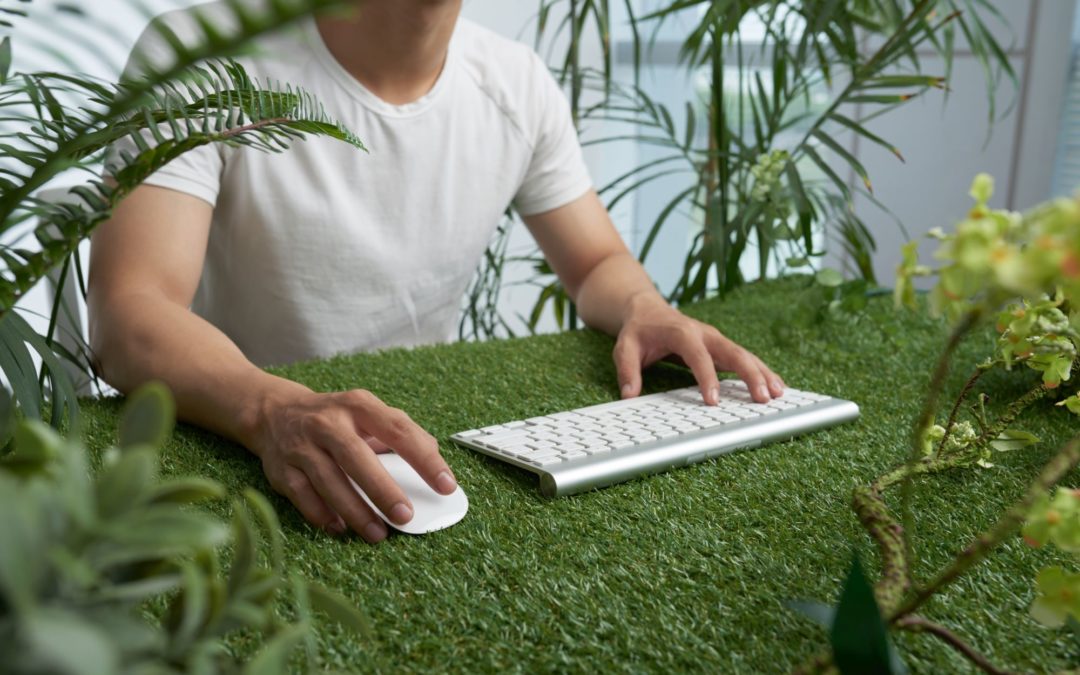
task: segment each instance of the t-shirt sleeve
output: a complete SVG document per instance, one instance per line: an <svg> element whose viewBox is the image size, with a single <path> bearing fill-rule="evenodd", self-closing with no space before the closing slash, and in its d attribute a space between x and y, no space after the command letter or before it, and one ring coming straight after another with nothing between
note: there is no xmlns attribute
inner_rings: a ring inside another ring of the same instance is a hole
<svg viewBox="0 0 1080 675"><path fill-rule="evenodd" d="M212 206L216 205L225 161L225 148L220 144L208 144L189 150L173 160L146 179L142 184L166 188L189 194L207 202ZM142 34L133 48L124 71L122 78L129 81L141 77L148 67L162 67L169 64L172 52L155 27L164 20L182 39L185 33L182 21L185 17L178 13L169 13L155 20ZM105 157L105 175L109 176L127 163L126 159L138 154L137 146L131 138L125 138L111 145ZM161 125L158 130L167 137L172 135L168 125ZM143 136L152 147L155 143L150 131L144 131Z"/></svg>
<svg viewBox="0 0 1080 675"><path fill-rule="evenodd" d="M535 96L531 97L533 128L529 130L533 138L533 153L524 179L514 199L514 208L523 216L538 214L564 206L581 196L593 186L585 163L582 150L574 125L569 103L558 83L538 56L533 55L532 72L536 85Z"/></svg>

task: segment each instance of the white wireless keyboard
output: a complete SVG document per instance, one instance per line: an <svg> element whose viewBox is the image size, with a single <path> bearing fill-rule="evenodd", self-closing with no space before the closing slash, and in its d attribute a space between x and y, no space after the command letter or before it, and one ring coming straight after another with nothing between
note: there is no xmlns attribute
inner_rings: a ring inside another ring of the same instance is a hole
<svg viewBox="0 0 1080 675"><path fill-rule="evenodd" d="M858 419L859 407L850 401L788 388L782 397L761 405L753 401L743 381L725 380L721 382L719 406L706 406L696 386L460 432L450 438L457 443L540 475L541 492L548 496L563 496L700 461L740 449L745 449Z"/></svg>

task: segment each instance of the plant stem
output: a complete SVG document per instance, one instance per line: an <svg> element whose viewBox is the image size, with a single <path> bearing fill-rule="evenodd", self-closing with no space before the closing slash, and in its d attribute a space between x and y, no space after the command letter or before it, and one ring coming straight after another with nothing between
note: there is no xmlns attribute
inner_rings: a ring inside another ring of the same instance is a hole
<svg viewBox="0 0 1080 675"><path fill-rule="evenodd" d="M912 574L910 562L914 559L911 541L914 525L910 510L910 504L912 489L912 478L915 474L915 467L919 462L923 440L933 418L939 398L944 386L952 355L968 332L975 326L982 314L978 309L967 313L954 328L939 358L931 379L929 390L913 432L912 442L901 487L900 521L903 528L902 537L905 549L905 558L909 561L908 574Z"/></svg>
<svg viewBox="0 0 1080 675"><path fill-rule="evenodd" d="M1011 404L1010 404L1005 414L1000 417L995 423L986 429L969 447L980 447L996 439L1020 414L1025 408L1049 394L1051 390L1041 383Z"/></svg>
<svg viewBox="0 0 1080 675"><path fill-rule="evenodd" d="M985 371L984 369L977 369L967 381L958 396L948 418L943 436L938 446L937 453L940 454L944 448L954 426L959 409L975 384Z"/></svg>
<svg viewBox="0 0 1080 675"><path fill-rule="evenodd" d="M950 565L940 572L929 584L918 590L891 615L889 620L894 622L918 609L932 596L971 568L1018 528L1026 518L1031 506L1038 498L1059 481L1080 462L1080 435L1072 439L1046 466L1024 496L1006 512L991 529L980 535L965 548Z"/></svg>
<svg viewBox="0 0 1080 675"><path fill-rule="evenodd" d="M993 665L985 656L974 649L946 627L918 616L907 616L897 622L898 627L916 632L927 632L941 639L959 651L985 673L992 675L1011 675L1011 671L1002 670Z"/></svg>

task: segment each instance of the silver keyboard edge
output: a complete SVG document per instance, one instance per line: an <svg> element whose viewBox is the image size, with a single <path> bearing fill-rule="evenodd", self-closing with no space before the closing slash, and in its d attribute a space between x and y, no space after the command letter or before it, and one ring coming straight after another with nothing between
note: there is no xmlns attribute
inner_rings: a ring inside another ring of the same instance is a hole
<svg viewBox="0 0 1080 675"><path fill-rule="evenodd" d="M449 440L468 448L539 475L541 493L548 497L566 496L687 465L739 450L751 448L855 420L861 415L857 404L847 400L832 398L807 406L727 425L719 431L714 428L690 433L675 439L664 439L617 451L613 454L596 455L563 463L548 470L453 436ZM578 411L618 405L625 401L617 401L572 411ZM762 427L767 427L768 431L762 435ZM723 445L716 445L720 438Z"/></svg>

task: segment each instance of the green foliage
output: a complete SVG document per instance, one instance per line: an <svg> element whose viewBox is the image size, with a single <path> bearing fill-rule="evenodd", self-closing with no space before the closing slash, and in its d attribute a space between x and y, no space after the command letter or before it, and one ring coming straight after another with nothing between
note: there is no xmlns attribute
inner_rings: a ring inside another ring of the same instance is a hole
<svg viewBox="0 0 1080 675"><path fill-rule="evenodd" d="M822 233L832 228L864 280L874 283L870 255L876 246L870 230L853 211L854 192L844 177L849 171L860 178L866 198L874 202L871 179L863 165L836 137L851 133L904 160L897 146L868 129L866 122L932 90L947 90L957 36L963 36L985 73L990 121L995 120L995 91L1003 78L1015 83L1016 75L988 23L1004 21L990 0L804 0L800 1L670 0L644 16L635 16L630 0L624 1L633 38L634 83L613 82L610 61L611 4L606 0L540 0L538 34L567 38L560 77L570 84L572 110L586 145L630 141L664 149L659 158L628 170L598 190L610 209L630 194L660 179L679 178L648 230L638 256L644 262L658 236L676 213L688 213L698 227L682 263L682 273L668 299L681 304L728 292L747 281L740 263L753 255L761 278L771 264L781 272L806 266L824 254L815 245ZM676 19L687 26L680 52L688 71L708 74L708 84L698 99L688 100L681 124L675 122L677 114L636 86L641 71L642 35ZM559 326L575 326L575 314L563 287L537 267L535 317L551 305ZM604 61L599 73L583 68L580 57L592 26ZM944 72L926 73L917 53L930 50L943 58ZM762 45L747 45L742 34L749 21L764 28ZM587 132L599 122L619 129L600 138ZM839 111L857 103L863 117L854 120ZM558 23L551 19L556 5L566 12ZM485 263L501 265L508 261L495 255Z"/></svg>
<svg viewBox="0 0 1080 675"><path fill-rule="evenodd" d="M830 631L830 639L834 663L842 675L865 673L879 673L883 675L898 675L907 672L889 640L886 626L872 588L857 556L853 562L836 607Z"/></svg>
<svg viewBox="0 0 1080 675"><path fill-rule="evenodd" d="M240 0L227 0L224 6L235 29L226 33L201 10L193 9L199 31L192 43L182 41L163 23L151 24L173 53L159 66L144 65L142 73L117 85L63 72L10 73L11 37L0 44L0 155L8 162L0 172L0 241L8 241L29 222L38 246L32 249L7 244L0 247L0 369L12 385L16 399L26 414L36 418L48 412L54 427L75 414L77 403L71 383L59 360L65 358L88 370L86 355L68 353L54 338L60 311L68 311L58 293L46 333L38 336L14 310L17 302L51 271L61 269L61 279L73 271L82 279L76 249L109 216L117 204L153 172L187 151L213 142L279 153L297 139L315 135L333 137L363 150L361 141L327 115L318 102L307 93L287 85L259 83L228 57L254 37L280 28L318 9L340 4L340 0L269 0L256 10ZM34 193L61 174L79 170L93 177L71 192L77 197L73 203L58 204L40 200ZM134 150L120 153L109 182L97 178L106 150L118 142L128 142ZM30 356L31 349L45 361L39 373ZM23 16L22 10L9 10L13 16Z"/></svg>
<svg viewBox="0 0 1080 675"><path fill-rule="evenodd" d="M1032 508L1022 531L1025 540L1033 546L1040 547L1050 543L1080 558L1080 491L1063 488L1058 488L1054 495L1043 494ZM1080 620L1080 573L1069 572L1058 566L1052 566L1041 571L1036 578L1037 597L1031 608L1031 613L1034 618L1047 626L1055 628L1065 625L1070 618L1074 622Z"/></svg>
<svg viewBox="0 0 1080 675"><path fill-rule="evenodd" d="M993 180L984 174L975 178L971 191L975 205L951 235L937 230L931 235L942 243L934 256L942 265L934 270L919 264L913 244L906 246L904 259L898 270L898 287L909 288L914 277L936 274L938 281L931 293L932 310L957 321L963 317L996 316L997 349L982 367L1001 366L1008 369L1019 363L1039 372L1046 387L1054 389L1069 381L1080 343L1080 200L1061 198L1024 214L989 208L987 204L993 193ZM899 301L912 305L908 290L896 294Z"/></svg>
<svg viewBox="0 0 1080 675"><path fill-rule="evenodd" d="M101 470L92 479L83 447L64 440L39 420L27 420L17 427L13 451L0 459L0 653L4 654L5 673L51 673L240 672L241 666L223 648L221 639L239 630L263 632L268 644L243 672L288 673L293 647L312 630L311 612L301 611L298 622L288 625L276 616L275 605L301 593L319 601L311 603L351 629L368 630L361 612L331 592L287 576L277 516L262 496L250 490L234 503L231 529L192 504L224 497L223 487L205 479L158 480L158 444L173 425L173 403L164 388L152 386L137 393L124 411L124 426L138 429L137 443L107 450ZM161 621L147 621L145 611L150 603L167 605ZM230 544L231 560L227 575L221 575L220 552ZM270 556L264 556L260 527L270 539Z"/></svg>
<svg viewBox="0 0 1080 675"><path fill-rule="evenodd" d="M918 586L910 563L914 558L911 539L915 523L909 503L914 477L974 464L988 468L991 451L1008 452L1035 445L1039 438L1012 426L1032 404L1069 383L1080 340L1080 316L1080 197L1053 201L1023 214L988 208L994 181L984 173L975 178L970 193L976 204L951 234L938 229L929 234L941 243L934 256L940 266L933 268L919 264L916 243L906 244L897 273L896 306L917 307L913 284L915 277L938 276L930 295L930 312L949 317L953 329L933 371L906 463L856 491L853 506L881 551L883 572L876 588L878 598L888 598L888 621L896 627L932 633L947 641L989 673L997 670L950 631L912 613L997 547L1023 524L1023 536L1035 547L1052 542L1067 552L1080 553L1080 498L1076 491L1059 489L1052 499L1047 491L1080 463L1080 435L1053 456L1023 498L1006 511L990 529L977 537L928 583ZM951 360L965 337L984 322L994 318L998 335L992 355L980 363L959 393L944 424L933 424ZM1050 626L1075 625L1080 612L1080 576L1054 565L1038 573L1032 616ZM1012 402L994 419L986 412L986 396L980 393L965 420L963 406L980 378L995 367L1009 372L1019 362L1040 373L1042 382ZM881 493L894 485L901 485L901 522L893 521ZM1080 414L1076 395L1064 394L1058 405Z"/></svg>

